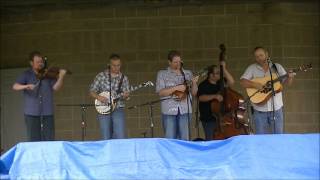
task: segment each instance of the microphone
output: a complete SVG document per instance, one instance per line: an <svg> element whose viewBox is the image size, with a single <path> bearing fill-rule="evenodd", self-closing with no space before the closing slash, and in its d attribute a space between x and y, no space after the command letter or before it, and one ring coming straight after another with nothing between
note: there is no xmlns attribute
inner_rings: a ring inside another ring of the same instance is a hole
<svg viewBox="0 0 320 180"><path fill-rule="evenodd" d="M185 62L181 61L180 62L181 67L180 65L180 71L184 79L184 82L186 82L185 74L182 68L183 68L183 63Z"/></svg>
<svg viewBox="0 0 320 180"><path fill-rule="evenodd" d="M268 56L267 61L268 63L272 63L270 56L269 58Z"/></svg>
<svg viewBox="0 0 320 180"><path fill-rule="evenodd" d="M48 60L47 56L43 56L43 64L41 65L41 69L43 69L47 68L47 60Z"/></svg>
<svg viewBox="0 0 320 180"><path fill-rule="evenodd" d="M180 61L180 70L183 76L184 75L183 68L182 70L184 62L182 61Z"/></svg>

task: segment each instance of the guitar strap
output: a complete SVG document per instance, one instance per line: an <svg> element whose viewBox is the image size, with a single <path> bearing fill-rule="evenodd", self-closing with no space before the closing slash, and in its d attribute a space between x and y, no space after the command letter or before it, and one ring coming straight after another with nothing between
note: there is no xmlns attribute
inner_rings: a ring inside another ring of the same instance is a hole
<svg viewBox="0 0 320 180"><path fill-rule="evenodd" d="M275 70L275 71L279 78L280 75L276 66L272 61L272 66Z"/></svg>
<svg viewBox="0 0 320 180"><path fill-rule="evenodd" d="M116 92L118 93L116 94L120 94L121 92L121 87L123 82L124 76L122 73L120 81L118 85L118 88Z"/></svg>

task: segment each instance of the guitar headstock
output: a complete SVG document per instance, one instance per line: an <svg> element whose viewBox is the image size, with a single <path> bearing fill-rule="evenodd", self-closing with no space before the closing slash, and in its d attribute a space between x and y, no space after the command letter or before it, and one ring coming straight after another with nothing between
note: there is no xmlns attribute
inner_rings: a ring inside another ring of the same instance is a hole
<svg viewBox="0 0 320 180"><path fill-rule="evenodd" d="M297 68L301 71L307 72L308 70L312 69L312 64L311 63L309 64L304 64L298 67L300 68Z"/></svg>
<svg viewBox="0 0 320 180"><path fill-rule="evenodd" d="M153 82L149 81L142 83L142 86L145 87L154 86Z"/></svg>

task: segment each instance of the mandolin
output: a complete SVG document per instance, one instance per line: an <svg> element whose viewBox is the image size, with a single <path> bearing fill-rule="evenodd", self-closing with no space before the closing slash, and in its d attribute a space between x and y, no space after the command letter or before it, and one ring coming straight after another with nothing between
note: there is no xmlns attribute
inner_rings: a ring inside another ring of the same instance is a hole
<svg viewBox="0 0 320 180"><path fill-rule="evenodd" d="M184 85L186 86L186 90L184 91L174 91L172 94L173 99L177 100L178 101L184 100L187 96L188 92L188 88L189 89L191 88L191 84L193 79L198 78L196 77L201 77L206 75L208 70L208 67L201 69L200 71L196 73L192 79L192 80L187 80L185 84ZM180 83L179 85L181 85Z"/></svg>

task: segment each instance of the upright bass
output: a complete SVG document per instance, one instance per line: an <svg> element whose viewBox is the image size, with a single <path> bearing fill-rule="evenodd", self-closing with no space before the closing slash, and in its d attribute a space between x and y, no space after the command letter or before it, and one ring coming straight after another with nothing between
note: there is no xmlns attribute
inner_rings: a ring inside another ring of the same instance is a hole
<svg viewBox="0 0 320 180"><path fill-rule="evenodd" d="M220 65L220 77L221 81L220 88L220 93L223 97L223 101L221 102L214 100L211 103L211 111L217 120L217 127L215 130L215 139L225 139L234 136L242 134L249 134L249 130L248 125L244 120L245 107L243 106L244 98L241 94L230 88L225 86L225 82L224 76L223 67L224 66ZM226 61L226 49L224 43L219 46L221 52L220 53L219 58L219 62Z"/></svg>

